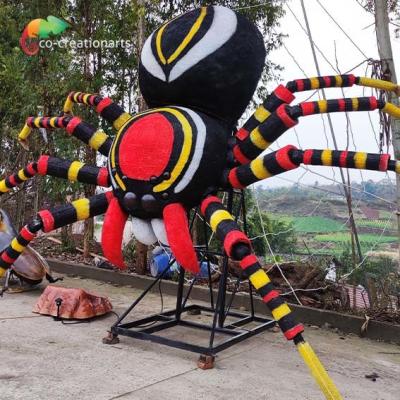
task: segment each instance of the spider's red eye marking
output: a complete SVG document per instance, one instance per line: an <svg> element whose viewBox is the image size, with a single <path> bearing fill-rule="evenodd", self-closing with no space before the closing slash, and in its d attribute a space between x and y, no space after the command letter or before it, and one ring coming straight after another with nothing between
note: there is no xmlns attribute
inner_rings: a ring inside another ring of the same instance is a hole
<svg viewBox="0 0 400 400"><path fill-rule="evenodd" d="M171 155L174 138L174 131L172 126L166 117L159 113L155 113L146 116L133 123L127 130L122 138L119 148L119 163L122 173L129 178L140 180L149 180L153 176L160 176L166 167ZM157 149L156 156L154 150Z"/></svg>

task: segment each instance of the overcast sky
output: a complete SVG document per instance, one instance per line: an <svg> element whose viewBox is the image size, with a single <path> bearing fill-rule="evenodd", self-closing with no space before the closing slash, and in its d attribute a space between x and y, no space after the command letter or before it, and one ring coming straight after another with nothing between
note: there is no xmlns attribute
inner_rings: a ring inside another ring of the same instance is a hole
<svg viewBox="0 0 400 400"><path fill-rule="evenodd" d="M336 67L335 54L335 42L339 67L342 72L350 70L365 59L346 36L340 30L318 4L317 0L305 0L308 17L314 41L332 64ZM364 53L369 57L378 59L374 22L373 15L363 10L361 6L354 0L338 0L334 1L320 0L323 5ZM293 129L288 132L272 147L274 150L288 144L293 144L304 149L308 148L327 149L327 139L329 144L329 148L333 148L331 135L325 118L326 131L325 135L321 116L310 116L302 118L296 128L299 141ZM285 6L286 15L281 19L280 31L288 36L283 42L296 59L309 78L317 75L308 39L293 16L289 9ZM351 126L354 133L354 143L351 138L349 150L378 152L377 142L373 132L366 112L350 113ZM270 55L273 61L285 67L281 74L282 83L305 76L293 61L283 46L282 48ZM299 181L304 184L312 184L316 181L323 183L330 182L315 174L299 169L285 174L280 177L294 181ZM346 149L346 119L344 114L331 114L339 149ZM386 174L364 171L360 177L360 172L355 170L351 174L351 178L358 181L370 179L377 180L384 178ZM339 170L325 167L311 167L312 171L340 180ZM300 0L289 0L288 5L299 19L301 23L305 26ZM361 87L345 88L345 97L367 96L371 93L367 88L364 92ZM400 39L396 39L393 32L392 39L393 52L397 70L399 75L399 69ZM322 75L336 75L335 70L317 53ZM264 184L271 187L292 184L276 177L267 180ZM328 98L338 98L343 97L340 89L328 89L326 93ZM351 72L357 76L365 76L365 63ZM378 111L371 112L371 118L378 133ZM303 101L312 93L307 92L296 95L296 100ZM390 177L394 179L394 173L390 173Z"/></svg>

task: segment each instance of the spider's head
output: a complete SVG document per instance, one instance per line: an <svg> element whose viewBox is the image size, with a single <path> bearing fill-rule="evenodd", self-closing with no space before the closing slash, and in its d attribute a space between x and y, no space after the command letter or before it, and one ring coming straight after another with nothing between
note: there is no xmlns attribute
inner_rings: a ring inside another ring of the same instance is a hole
<svg viewBox="0 0 400 400"><path fill-rule="evenodd" d="M204 112L221 119L232 125L238 120L252 98L263 69L266 54L263 39L257 27L243 16L227 8L220 6L209 6L193 10L167 22L151 34L144 44L141 56L139 81L141 92L149 107L156 107L166 105L179 105Z"/></svg>

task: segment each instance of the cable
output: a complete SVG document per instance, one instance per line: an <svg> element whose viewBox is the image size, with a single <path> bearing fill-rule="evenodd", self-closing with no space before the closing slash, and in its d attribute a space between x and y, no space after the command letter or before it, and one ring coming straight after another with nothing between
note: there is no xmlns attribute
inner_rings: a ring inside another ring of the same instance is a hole
<svg viewBox="0 0 400 400"><path fill-rule="evenodd" d="M366 58L368 58L368 57L353 40L346 32L341 26L333 17L328 11L321 3L320 0L315 0L324 11L330 18L335 24L343 33L349 40L360 53Z"/></svg>

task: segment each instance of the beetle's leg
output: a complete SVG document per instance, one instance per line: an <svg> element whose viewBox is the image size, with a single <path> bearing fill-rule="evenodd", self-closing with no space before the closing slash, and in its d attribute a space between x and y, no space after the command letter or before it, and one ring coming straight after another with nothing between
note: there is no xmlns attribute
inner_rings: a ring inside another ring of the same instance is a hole
<svg viewBox="0 0 400 400"><path fill-rule="evenodd" d="M0 277L2 277L29 244L36 236L39 231L48 232L73 223L80 220L84 220L105 213L113 196L112 191L96 195L89 198L83 198L64 205L45 210L39 211L35 218L21 229L20 233L13 239L8 247L1 253L0 260Z"/></svg>
<svg viewBox="0 0 400 400"><path fill-rule="evenodd" d="M362 169L366 170L387 171L393 171L400 174L400 162L396 160L390 160L390 154L380 154L359 152L332 150L316 150L312 149L306 150L299 150L293 146L289 145L279 150L272 152L262 157L257 158L249 163L235 167L225 173L223 187L244 188L256 182L285 172L297 168L300 164Z"/></svg>
<svg viewBox="0 0 400 400"><path fill-rule="evenodd" d="M396 118L400 118L400 108L390 103L379 100L373 97L349 98L304 102L294 106L290 106L286 104L280 105L277 110L270 115L264 122L251 131L248 135L237 142L233 149L233 153L237 161L243 165L253 160L263 151L267 148L285 132L290 128L297 124L299 117L325 113L359 111L372 111L378 109L383 111Z"/></svg>
<svg viewBox="0 0 400 400"><path fill-rule="evenodd" d="M20 143L26 148L28 147L28 137L30 136L32 128L37 128L54 129L58 128L65 129L69 135L74 136L107 157L112 144L112 140L106 133L101 130L97 130L89 124L77 117L66 115L68 116L56 117L31 117L27 118L26 122L18 137Z"/></svg>
<svg viewBox="0 0 400 400"><path fill-rule="evenodd" d="M290 104L295 98L293 93L334 87L338 88L349 87L356 85L378 89L393 92L400 96L400 86L390 81L379 80L366 77L357 77L351 74L345 75L327 76L298 79L288 82L286 86L279 85L254 112L245 123L242 128L237 131L236 136L239 141L244 140L256 127L262 123L282 104Z"/></svg>
<svg viewBox="0 0 400 400"><path fill-rule="evenodd" d="M251 244L249 238L242 232L231 214L226 210L218 197L213 196L209 196L201 203L201 211L211 228L216 234L217 238L223 242L224 249L228 256L239 262L242 269L250 281L262 298L280 327L286 339L293 341L306 362L324 393L336 396L334 397L326 397L330 399L341 399L339 392L307 342L306 343L301 333L305 330L302 325L296 322L289 307L274 287L267 274L262 268L251 248Z"/></svg>
<svg viewBox="0 0 400 400"><path fill-rule="evenodd" d="M132 118L130 114L124 111L120 106L113 102L110 98L106 97L102 97L98 94L94 94L78 92L71 92L68 96L64 105L64 109L63 110L66 115L72 112L73 105L74 103L83 104L94 108L96 112L100 114L103 118L110 122L117 131L121 129L121 128L128 120Z"/></svg>
<svg viewBox="0 0 400 400"><path fill-rule="evenodd" d="M107 168L87 165L79 161L71 161L45 155L41 156L37 162L31 162L24 168L0 181L0 196L38 174L44 176L51 176L71 180L69 181L97 185L103 187L110 187L110 181Z"/></svg>

